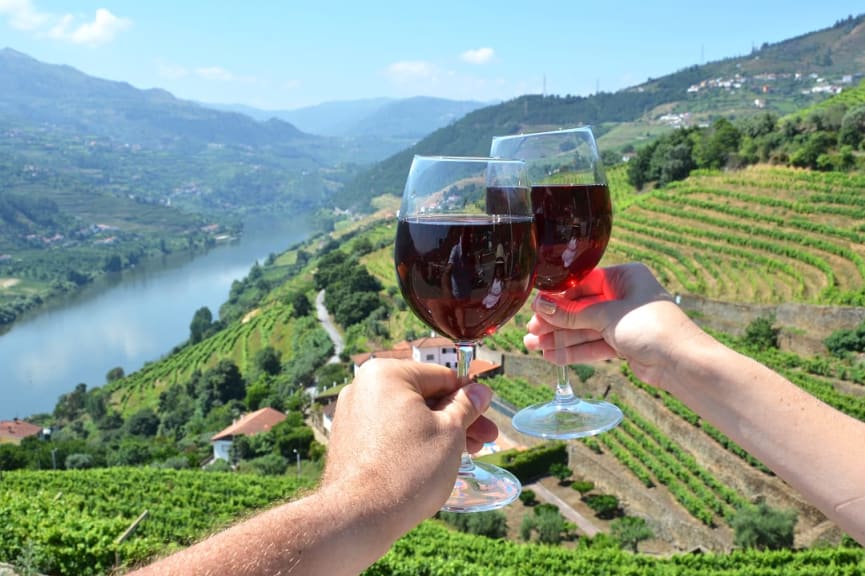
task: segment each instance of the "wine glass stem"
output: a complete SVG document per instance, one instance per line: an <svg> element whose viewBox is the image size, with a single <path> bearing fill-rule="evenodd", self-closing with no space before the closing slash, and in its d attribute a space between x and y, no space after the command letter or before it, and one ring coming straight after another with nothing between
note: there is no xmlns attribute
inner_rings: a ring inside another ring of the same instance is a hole
<svg viewBox="0 0 865 576"><path fill-rule="evenodd" d="M469 370L473 358L474 350L473 344L461 342L457 344L457 375L460 386L466 386L469 382ZM462 452L460 465L458 473L461 474L470 472L475 468L470 454L465 450Z"/></svg>
<svg viewBox="0 0 865 576"><path fill-rule="evenodd" d="M557 364L557 379L555 397L555 402L565 402L573 400L574 394L570 382L566 363ZM554 335L557 353L559 356L558 361L565 362L565 344L563 340L564 336L563 331L555 331Z"/></svg>

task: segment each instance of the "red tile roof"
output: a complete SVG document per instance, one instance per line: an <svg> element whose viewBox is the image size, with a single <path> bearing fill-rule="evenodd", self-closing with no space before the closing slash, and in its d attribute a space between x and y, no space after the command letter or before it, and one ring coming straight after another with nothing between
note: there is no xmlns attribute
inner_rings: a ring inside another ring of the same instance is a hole
<svg viewBox="0 0 865 576"><path fill-rule="evenodd" d="M351 356L352 362L357 366L361 365L372 358L408 359L412 359L412 352L411 348L400 347L395 349L387 350L382 350L371 352L362 353Z"/></svg>
<svg viewBox="0 0 865 576"><path fill-rule="evenodd" d="M245 415L237 421L211 438L211 441L216 441L242 435L247 436L252 436L259 433L269 431L271 428L285 419L286 415L270 407L266 407L254 412Z"/></svg>
<svg viewBox="0 0 865 576"><path fill-rule="evenodd" d="M438 336L428 337L413 340L411 345L416 348L455 348L456 346L453 341L447 338Z"/></svg>
<svg viewBox="0 0 865 576"><path fill-rule="evenodd" d="M498 370L501 366L485 360L473 359L470 364L469 371L469 377L473 379L491 372Z"/></svg>
<svg viewBox="0 0 865 576"><path fill-rule="evenodd" d="M4 440L17 442L24 438L37 435L43 431L42 427L16 418L11 421L0 421L0 443Z"/></svg>

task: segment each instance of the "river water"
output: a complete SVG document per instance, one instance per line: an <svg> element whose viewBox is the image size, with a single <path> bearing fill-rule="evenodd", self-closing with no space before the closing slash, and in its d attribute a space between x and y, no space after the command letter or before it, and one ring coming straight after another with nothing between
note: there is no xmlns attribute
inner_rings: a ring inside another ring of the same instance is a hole
<svg viewBox="0 0 865 576"><path fill-rule="evenodd" d="M151 263L95 286L63 303L18 321L9 332L0 336L0 420L52 411L60 394L71 391L79 383L86 383L88 388L104 385L107 371L119 365L128 374L157 359L188 338L190 322L196 309L206 305L217 316L220 305L227 299L232 282L246 276L254 263L263 261L270 253L279 253L310 235L298 222L257 221L246 224L244 234L240 241L219 247L199 256L177 256L160 263Z"/></svg>

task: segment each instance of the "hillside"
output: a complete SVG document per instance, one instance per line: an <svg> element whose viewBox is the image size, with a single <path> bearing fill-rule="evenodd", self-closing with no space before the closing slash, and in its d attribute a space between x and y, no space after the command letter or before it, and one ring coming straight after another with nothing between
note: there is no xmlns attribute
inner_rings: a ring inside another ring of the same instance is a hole
<svg viewBox="0 0 865 576"><path fill-rule="evenodd" d="M58 427L51 441L0 447L0 464L11 490L0 499L0 514L13 529L0 539L0 561L29 560L56 573L107 572L116 552L124 562L188 543L244 513L295 493L293 462L315 476L324 450L303 422L320 416L303 391L350 378L350 354L381 349L429 332L408 310L396 285L393 261L394 216L412 153L484 154L493 134L592 121L600 134L634 144L635 119L648 123L660 109L673 110L684 101L703 108L723 100L732 110L751 95L707 96L686 89L725 69L690 69L635 90L584 98L529 96L473 111L344 185L347 171L312 175L310 207L360 206L372 213L335 221L334 228L252 267L248 276L234 284L217 317L196 313L189 340L133 374L119 375L101 388L81 384L58 399L56 410L38 422ZM612 238L602 264L643 260L695 319L731 347L772 367L798 386L850 416L865 422L865 369L857 357L828 355L824 340L837 330L854 330L865 317L865 235L861 144L844 152L815 124L827 119L838 100L801 92L776 110L814 105L757 134L741 128L755 161L737 163L740 141L718 155L719 167L691 170L668 182L648 181L638 190L628 183L628 165L607 170L616 211ZM865 554L799 495L733 442L670 395L644 385L621 361L571 368L580 395L607 396L625 410L626 422L607 434L565 445L573 480L592 483L589 495L615 497L620 516L644 518L653 534L635 553L619 550L607 518L593 518L603 533L596 538L564 525L565 540L558 545L518 542L520 521L537 513L521 503L508 508L509 538L496 540L456 533L433 519L398 542L391 552L366 572L369 576L423 574L686 574L847 575L862 572ZM13 230L70 226L87 212L69 195L52 196L44 191L55 181L65 188L92 187L99 202L118 201L114 223L134 207L130 193L141 179L174 177L149 164L172 154L158 149L126 150L109 137L80 138L63 132L12 126L5 135L29 139L25 157L8 144L10 160L0 164L18 192L0 197L0 214ZM198 467L211 453L209 438L241 414L265 406L277 406L290 414L291 426L262 442L250 442L236 454L241 471L281 476L271 484L218 473L203 487L199 470L176 474L151 467ZM489 381L501 406L517 408L551 396L548 364L524 351L521 340L530 311L525 307L511 323L484 341L485 355L504 355L504 375ZM794 52L801 63L836 75L862 63L848 47L861 40L862 16L817 33L760 49L759 66ZM797 515L794 549L767 552L734 549L734 520L737 510L759 500ZM237 177L235 193L246 192L245 168L267 156L261 149L222 165L237 149L206 146L200 170L220 166ZM311 305L321 289L347 343L341 363L327 364L334 350ZM143 508L153 508L153 524L121 546L114 541ZM783 165L819 138L827 145L808 157L821 171ZM775 345L748 339L748 330L760 318L779 334ZM728 126L720 123L688 133L699 152ZM760 137L777 144L786 127L791 137L770 163L757 150ZM55 455L59 468L137 466L133 469L4 472L11 467L49 468ZM593 515L576 486L553 486L564 500ZM170 204L203 201L196 188L171 189ZM489 411L505 435L531 446L511 429L505 412ZM270 194L275 173L263 169L257 192ZM45 167L45 157L55 148L69 149L68 157ZM837 95L859 105L865 84ZM23 198L33 198L46 221L31 218ZM140 204L167 216L167 201ZM136 158L144 158L148 171L136 172ZM821 46L832 46L830 57L817 57ZM768 74L754 62L748 73ZM848 171L834 169L842 156ZM130 491L137 481L151 489ZM122 166L115 177L107 166Z"/></svg>
<svg viewBox="0 0 865 576"><path fill-rule="evenodd" d="M216 111L176 98L161 89L139 90L128 84L91 77L68 66L42 63L9 47L0 51L0 77L5 88L0 96L0 117L26 119L33 124L55 126L68 133L108 138L132 145L166 148L195 144L219 143L255 147L264 145L310 143L314 140L286 122L276 121L264 124L258 123L241 114Z"/></svg>
<svg viewBox="0 0 865 576"><path fill-rule="evenodd" d="M639 146L651 139L679 127L707 123L719 117L742 118L768 112L785 115L827 99L837 91L854 86L865 74L865 18L865 14L838 22L834 26L782 42L764 46L748 55L695 66L613 93L603 92L586 97L529 95L474 111L452 125L438 130L411 147L363 171L333 198L337 206L365 210L369 199L381 194L401 194L404 176L414 154L487 155L489 140L495 135L589 124L594 127L602 150L618 151Z"/></svg>
<svg viewBox="0 0 865 576"><path fill-rule="evenodd" d="M349 353L372 350L427 331L405 308L395 286L392 261L393 201L382 197L376 216L340 224L332 234L311 239L255 269L235 290L221 315L227 320L197 343L188 343L136 373L86 392L85 407L102 397L105 411L98 421L87 407L79 423L66 422L66 438L83 434L90 442L121 442L109 455L145 454L158 459L175 440L190 459L207 452L206 438L248 402L279 398L296 407L298 383L323 372L330 350L319 323L302 314L298 294L311 300L317 289L313 272L325 262L349 262L378 279L380 308L343 326ZM617 552L598 541L597 566L649 566L672 574L698 560L704 573L724 573L726 565L743 569L770 561L781 575L816 566L828 574L843 564L861 562L861 553L829 547L782 553L732 552L731 512L760 496L776 507L798 511L797 546L810 547L821 541L836 544L842 536L822 516L735 445L671 397L648 388L616 363L597 366L580 386L580 393L598 395L609 389L627 415L627 422L613 432L569 446L571 465L578 479L594 482L595 492L617 496L626 514L650 519L654 535L646 549L669 553L699 546L716 552L701 557L675 556L669 560ZM844 239L846 206L818 201L816 196L834 194L840 198L858 185L857 177L762 166L736 173L701 172L669 190L636 195L626 187L621 169L610 173L618 209L614 235L604 263L635 257L630 250L641 248L649 264L671 289L739 300L748 296L774 303L773 290L803 302L821 303L833 277L839 289L859 290L865 283L855 267L825 247L849 242L851 253L859 253L861 243ZM570 570L593 547L592 540L579 536L578 555L563 546L503 543L457 535L428 524L402 542L369 573L412 573L416 557L433 546L431 570L516 570L507 558L519 557L555 574ZM859 419L865 419L865 375L860 367L830 356L798 356L780 350L749 348L742 340L718 334L733 346L778 370L804 389ZM537 383L546 363L523 355L519 346L527 311L487 341L487 352L509 354L506 375L492 384L500 400L518 407L550 394L549 388ZM184 393L213 381L225 360L239 368L247 396L215 407L207 419L195 411L198 402ZM156 413L159 432L149 440L118 437L147 409ZM810 200L788 215L783 211L766 227L773 203L788 202L778 190L787 189ZM264 349L272 348L280 359L279 373L268 377L259 372ZM119 479L93 475L94 493L111 488ZM859 318L834 316L835 327L854 328ZM508 512L515 522L532 510L516 503ZM462 554L499 554L479 565ZM786 330L787 343L804 335L799 328ZM504 434L515 437L504 416L497 417ZM694 221L674 212L677 206L686 206ZM743 329L749 320L730 318L730 325ZM576 492L565 486L575 504L584 505ZM61 528L74 541L74 522ZM446 559L440 552L442 545L455 546ZM710 270L717 270L724 282L714 281ZM829 318L824 306L815 317ZM778 229L779 237L761 231ZM811 240L801 243L795 233ZM767 263L776 256L777 268Z"/></svg>

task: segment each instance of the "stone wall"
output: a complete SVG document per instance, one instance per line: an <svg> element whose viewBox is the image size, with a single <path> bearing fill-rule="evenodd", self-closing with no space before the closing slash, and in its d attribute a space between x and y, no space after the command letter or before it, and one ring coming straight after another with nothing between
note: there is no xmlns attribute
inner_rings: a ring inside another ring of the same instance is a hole
<svg viewBox="0 0 865 576"><path fill-rule="evenodd" d="M826 524L825 516L781 480L753 468L704 434L695 434L693 426L670 412L657 400L629 383L621 374L619 360L595 365L597 373L583 385L574 375L572 381L578 394L600 396L609 393L619 396L629 406L692 454L701 466L708 469L717 479L750 500L762 497L773 507L796 510L799 516L796 546L808 546L822 531L815 529ZM631 472L623 467L610 455L596 455L579 442L569 442L570 466L577 474L595 482L600 490L626 499L626 504L634 513L651 519L657 536L675 543L684 550L700 545L715 550L725 550L732 539L728 528L709 529L690 517L664 488L646 489ZM485 359L502 363L505 373L512 377L520 377L533 382L555 382L555 368L540 357L496 352ZM538 443L536 439L516 433L510 425L509 419L497 414L493 419L511 439L528 446Z"/></svg>
<svg viewBox="0 0 865 576"><path fill-rule="evenodd" d="M854 328L865 320L865 307L839 306L821 306L793 303L786 303L775 305L762 305L722 302L689 295L679 295L681 308L692 314L697 322L704 326L737 336L743 334L749 323L760 317L774 315L776 320L776 326L780 328L779 343L782 348L798 354L808 356L825 352L823 340L835 331Z"/></svg>

